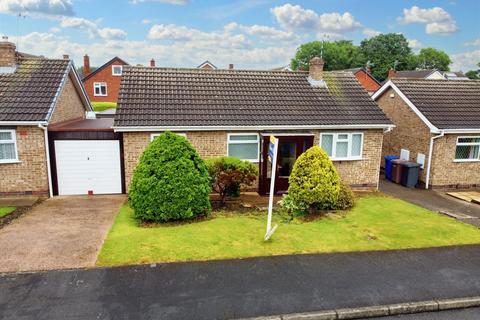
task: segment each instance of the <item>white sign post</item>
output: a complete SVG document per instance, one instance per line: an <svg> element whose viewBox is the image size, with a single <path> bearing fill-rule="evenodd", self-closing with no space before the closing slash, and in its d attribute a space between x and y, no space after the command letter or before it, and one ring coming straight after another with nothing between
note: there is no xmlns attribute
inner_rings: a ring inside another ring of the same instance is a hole
<svg viewBox="0 0 480 320"><path fill-rule="evenodd" d="M271 176L271 181L269 199L267 226L266 233L264 239L265 241L269 239L275 231L278 226L279 225L275 225L272 229L272 221L273 199L275 190L274 189L275 185L276 173L276 167L277 161L278 147L279 141L272 134L270 137L269 152L269 158L272 163Z"/></svg>

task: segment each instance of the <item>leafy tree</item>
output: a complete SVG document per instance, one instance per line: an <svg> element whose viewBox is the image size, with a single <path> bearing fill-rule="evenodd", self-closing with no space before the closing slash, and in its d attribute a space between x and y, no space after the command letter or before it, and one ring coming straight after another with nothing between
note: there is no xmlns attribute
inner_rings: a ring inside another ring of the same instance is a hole
<svg viewBox="0 0 480 320"><path fill-rule="evenodd" d="M432 48L424 48L420 50L417 58L418 60L418 67L422 69L436 69L442 71L449 71L449 66L452 62L448 54L443 51Z"/></svg>
<svg viewBox="0 0 480 320"><path fill-rule="evenodd" d="M389 69L393 67L397 70L408 70L414 68L416 62L408 43L407 39L401 34L393 33L383 34L361 41L360 50L365 60L369 61L373 64L372 71L373 76L382 82L386 78Z"/></svg>
<svg viewBox="0 0 480 320"><path fill-rule="evenodd" d="M360 53L359 47L354 45L352 41L340 40L342 41L328 42L314 41L303 44L298 48L295 56L291 61L291 68L294 70L300 69L305 70L309 70L309 62L313 57L318 56L318 57L322 56L325 63L324 69L328 71L333 70L342 70L361 66L364 60Z"/></svg>
<svg viewBox="0 0 480 320"><path fill-rule="evenodd" d="M479 68L478 70L471 70L466 73L466 75L469 79L478 80L480 79L480 61L477 65Z"/></svg>
<svg viewBox="0 0 480 320"><path fill-rule="evenodd" d="M209 194L211 190L211 185L206 165L186 138L170 132L165 132L149 144L142 155L133 175L129 191L129 205L133 208L135 217L144 221L162 222L187 219L202 215L207 215L211 209Z"/></svg>

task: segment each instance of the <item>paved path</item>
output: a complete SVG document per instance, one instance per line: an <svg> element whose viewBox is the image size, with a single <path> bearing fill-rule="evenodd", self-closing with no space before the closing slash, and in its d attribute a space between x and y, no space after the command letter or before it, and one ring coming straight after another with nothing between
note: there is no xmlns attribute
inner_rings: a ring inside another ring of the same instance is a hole
<svg viewBox="0 0 480 320"><path fill-rule="evenodd" d="M0 319L168 319L225 319L263 315L282 314L349 307L355 307L437 299L455 298L480 295L480 245L417 250L286 256L221 261L165 264L83 270L59 271L31 274L9 274L0 276Z"/></svg>
<svg viewBox="0 0 480 320"><path fill-rule="evenodd" d="M438 191L422 189L413 189L404 187L381 178L379 187L380 191L384 193L404 200L418 205L433 211L451 213L459 217L467 215L471 217L458 218L462 221L480 227L480 205L466 202L454 198Z"/></svg>
<svg viewBox="0 0 480 320"><path fill-rule="evenodd" d="M113 196L83 196L55 197L45 201L10 224L0 229L0 272L56 269L61 268L69 268L93 266L96 260L97 254L112 223L120 205L124 202L126 196L120 195Z"/></svg>
<svg viewBox="0 0 480 320"><path fill-rule="evenodd" d="M385 317L363 319L366 320L475 320L480 319L480 308L472 308L468 309L453 310L438 312L432 312L416 314L404 315Z"/></svg>

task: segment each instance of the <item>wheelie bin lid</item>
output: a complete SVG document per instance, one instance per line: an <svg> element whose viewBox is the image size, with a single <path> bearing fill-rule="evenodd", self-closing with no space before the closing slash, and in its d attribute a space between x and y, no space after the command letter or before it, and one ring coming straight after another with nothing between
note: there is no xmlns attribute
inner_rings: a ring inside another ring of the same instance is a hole
<svg viewBox="0 0 480 320"><path fill-rule="evenodd" d="M405 167L413 168L417 167L421 167L421 164L414 162L405 162L401 164Z"/></svg>

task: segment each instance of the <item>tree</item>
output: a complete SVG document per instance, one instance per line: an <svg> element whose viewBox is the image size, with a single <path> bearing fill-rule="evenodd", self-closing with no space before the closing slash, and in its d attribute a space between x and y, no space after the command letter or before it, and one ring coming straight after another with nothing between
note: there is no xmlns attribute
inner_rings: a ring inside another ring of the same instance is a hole
<svg viewBox="0 0 480 320"><path fill-rule="evenodd" d="M80 77L81 78L83 78L84 77L83 72L83 66L79 66L81 67L77 67L76 70ZM90 69L90 73L94 72L94 71L99 68L97 67L92 67L91 65Z"/></svg>
<svg viewBox="0 0 480 320"><path fill-rule="evenodd" d="M477 70L471 70L466 73L466 75L469 79L476 80L480 80L480 61L477 65L479 69Z"/></svg>
<svg viewBox="0 0 480 320"><path fill-rule="evenodd" d="M450 71L449 66L452 62L448 54L443 51L432 48L424 48L420 50L417 58L418 60L418 68L425 69L434 69L442 71Z"/></svg>
<svg viewBox="0 0 480 320"><path fill-rule="evenodd" d="M300 69L305 70L309 70L309 62L314 56L323 57L325 64L324 69L328 71L333 70L342 70L362 66L363 60L358 46L353 45L352 41L340 40L342 41L328 42L314 41L303 44L298 48L295 56L291 61L291 68L294 70Z"/></svg>
<svg viewBox="0 0 480 320"><path fill-rule="evenodd" d="M383 81L386 77L390 68L394 68L397 70L408 70L414 68L415 60L406 38L402 34L392 33L387 34L382 34L362 41L360 47L360 51L364 58L364 59L373 63L372 72L373 76L378 80Z"/></svg>
<svg viewBox="0 0 480 320"><path fill-rule="evenodd" d="M172 220L179 220L188 219L203 215L207 215L211 209L209 194L211 190L211 184L206 165L186 138L170 132L165 132L150 143L145 150L140 159L139 163L135 169L129 191L129 205L133 208L135 217L143 221L164 222Z"/></svg>

